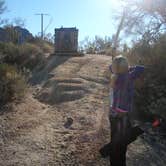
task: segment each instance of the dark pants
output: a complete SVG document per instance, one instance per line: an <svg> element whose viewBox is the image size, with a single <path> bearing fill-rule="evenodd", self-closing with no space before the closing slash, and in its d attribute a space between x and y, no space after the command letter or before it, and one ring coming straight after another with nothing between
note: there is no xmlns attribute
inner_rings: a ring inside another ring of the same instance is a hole
<svg viewBox="0 0 166 166"><path fill-rule="evenodd" d="M126 166L126 156L127 146L125 145L118 145L114 147L111 147L110 156L110 165L113 166Z"/></svg>
<svg viewBox="0 0 166 166"><path fill-rule="evenodd" d="M129 138L131 131L131 125L129 119L127 115L126 115L122 117L110 117L111 131L111 136L110 153L110 162L111 166L126 166L126 155L127 147L129 139Z"/></svg>
<svg viewBox="0 0 166 166"><path fill-rule="evenodd" d="M99 151L102 157L106 158L104 157L110 156L110 162L111 166L125 166L126 164L126 157L127 145L131 143L136 140L139 135L143 134L143 130L140 129L139 126L132 127L128 116L121 117L111 117L110 115L109 121L110 119L111 129L111 139L110 143L104 145Z"/></svg>

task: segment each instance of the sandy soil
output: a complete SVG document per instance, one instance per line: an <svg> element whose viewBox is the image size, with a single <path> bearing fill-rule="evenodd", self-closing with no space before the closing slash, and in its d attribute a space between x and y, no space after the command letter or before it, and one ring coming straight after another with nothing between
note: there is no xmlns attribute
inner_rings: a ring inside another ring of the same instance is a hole
<svg viewBox="0 0 166 166"><path fill-rule="evenodd" d="M109 141L109 125L107 117L108 109L108 86L107 73L108 67L111 61L111 57L100 55L87 55L83 57L74 57L70 58L62 57L52 57L48 58L48 63L39 71L35 73L32 79L33 84L22 103L12 105L12 111L6 111L0 115L0 165L3 166L59 166L109 166L109 159L102 159L98 151L100 147ZM166 160L165 146L164 146L155 140L152 142L146 134L146 139L142 136L128 147L127 160L128 166L165 166Z"/></svg>

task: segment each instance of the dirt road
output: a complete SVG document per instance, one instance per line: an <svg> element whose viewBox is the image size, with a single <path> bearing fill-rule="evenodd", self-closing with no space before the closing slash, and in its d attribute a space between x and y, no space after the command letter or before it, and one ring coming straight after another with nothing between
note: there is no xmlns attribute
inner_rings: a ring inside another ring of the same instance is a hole
<svg viewBox="0 0 166 166"><path fill-rule="evenodd" d="M102 159L99 154L98 151L101 146L109 141L109 125L107 117L108 107L108 81L106 78L108 67L111 61L111 57L99 55L87 55L83 57L62 58L58 57L53 57L49 58L47 64L40 70L34 74L33 81L34 85L30 89L26 96L24 102L17 104L13 104L14 110L5 112L0 116L0 166L56 166L109 166L109 159ZM130 145L127 156L129 166L142 166L146 165L153 166L164 166L166 156L164 147L157 151L155 147L155 142L153 145L143 138L139 138L136 142Z"/></svg>

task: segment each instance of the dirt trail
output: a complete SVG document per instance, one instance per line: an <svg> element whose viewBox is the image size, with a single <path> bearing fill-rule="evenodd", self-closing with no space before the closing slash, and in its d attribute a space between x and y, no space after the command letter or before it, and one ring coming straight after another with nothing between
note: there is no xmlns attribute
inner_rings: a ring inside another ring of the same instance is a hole
<svg viewBox="0 0 166 166"><path fill-rule="evenodd" d="M107 117L108 107L108 89L106 76L106 72L110 63L111 58L107 56L97 55L87 55L83 57L64 58L56 57L49 58L47 66L34 75L37 80L33 82L38 83L31 88L24 102L20 104L14 105L14 111L10 111L0 115L0 166L24 166L66 166L109 166L109 159L102 159L98 152L99 148L105 143L109 141L109 125ZM142 138L139 138L137 141L129 146L128 156L128 166L138 166L151 165L164 166L166 156L164 147L160 152L156 151L155 144L152 145ZM58 64L52 64L52 59L55 59L54 63L60 63Z"/></svg>

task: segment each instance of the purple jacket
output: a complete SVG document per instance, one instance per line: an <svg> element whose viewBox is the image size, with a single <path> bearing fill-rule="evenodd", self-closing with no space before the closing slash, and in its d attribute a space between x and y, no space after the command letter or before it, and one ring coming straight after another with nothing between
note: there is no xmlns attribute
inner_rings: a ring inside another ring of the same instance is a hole
<svg viewBox="0 0 166 166"><path fill-rule="evenodd" d="M112 93L110 94L110 98L112 98L112 99L110 107L111 107L111 111L116 112L128 112L132 111L132 107L134 91L134 80L140 76L140 74L144 72L144 67L142 66L134 66L136 67L131 67L127 73L123 74L118 74L118 75L117 79L115 83L115 87L112 89ZM110 68L110 69L112 73L111 65Z"/></svg>

